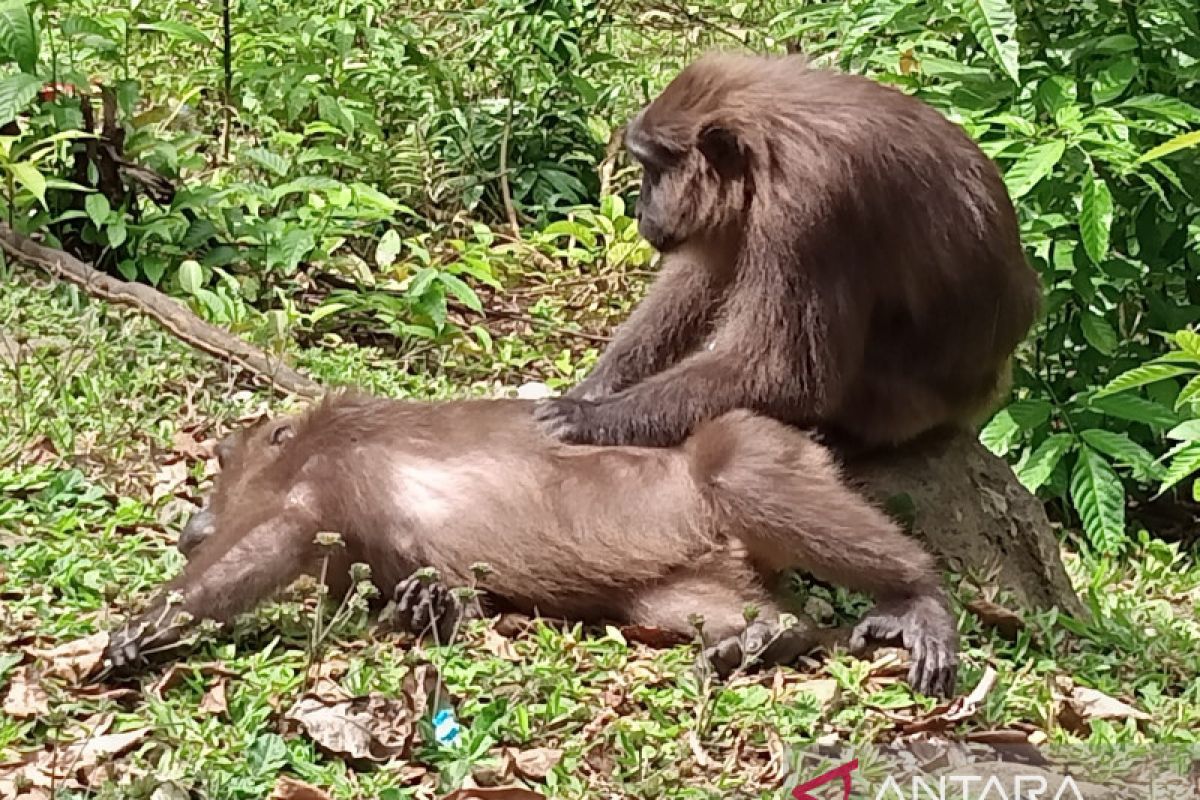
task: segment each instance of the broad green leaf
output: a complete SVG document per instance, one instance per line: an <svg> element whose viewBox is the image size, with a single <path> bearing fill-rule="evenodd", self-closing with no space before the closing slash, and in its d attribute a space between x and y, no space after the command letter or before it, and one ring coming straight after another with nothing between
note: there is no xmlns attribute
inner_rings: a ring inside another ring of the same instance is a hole
<svg viewBox="0 0 1200 800"><path fill-rule="evenodd" d="M186 23L175 21L160 21L162 22L138 24L137 29L144 32L158 32L166 34L171 37L185 40L209 47L214 47L214 43L209 36L195 26Z"/></svg>
<svg viewBox="0 0 1200 800"><path fill-rule="evenodd" d="M1173 338L1175 342L1184 352L1200 361L1200 334L1188 329L1178 331L1174 334Z"/></svg>
<svg viewBox="0 0 1200 800"><path fill-rule="evenodd" d="M1047 421L1052 411L1052 406L1048 401L1033 399L1014 401L1005 409L1017 425L1024 431L1031 431Z"/></svg>
<svg viewBox="0 0 1200 800"><path fill-rule="evenodd" d="M1099 104L1107 103L1119 97L1125 90L1137 72L1137 65L1132 57L1125 56L1111 61L1098 72L1092 88L1093 100Z"/></svg>
<svg viewBox="0 0 1200 800"><path fill-rule="evenodd" d="M1098 399L1134 388L1196 371L1184 366L1159 363L1151 363L1136 367L1116 377L1092 396Z"/></svg>
<svg viewBox="0 0 1200 800"><path fill-rule="evenodd" d="M1020 53L1017 37L1017 19L1009 0L961 0L961 11L977 41L992 60L1004 70L1014 83L1020 83L1019 74Z"/></svg>
<svg viewBox="0 0 1200 800"><path fill-rule="evenodd" d="M1183 422L1176 426L1166 433L1167 438L1180 441L1200 441L1200 419L1191 419Z"/></svg>
<svg viewBox="0 0 1200 800"><path fill-rule="evenodd" d="M0 125L10 122L27 109L37 95L42 85L42 80L34 75L22 73L15 73L0 80Z"/></svg>
<svg viewBox="0 0 1200 800"><path fill-rule="evenodd" d="M0 56L3 60L15 62L24 74L36 73L39 50L37 30L25 3L21 0L8 0L0 4Z"/></svg>
<svg viewBox="0 0 1200 800"><path fill-rule="evenodd" d="M196 295L202 287L203 275L201 264L194 260L189 259L182 262L179 267L178 278L180 288L187 293L192 295Z"/></svg>
<svg viewBox="0 0 1200 800"><path fill-rule="evenodd" d="M22 186L35 196L42 206L46 206L45 196L47 185L46 178L34 165L28 162L11 163L8 167L17 183Z"/></svg>
<svg viewBox="0 0 1200 800"><path fill-rule="evenodd" d="M377 244L374 257L377 265L382 269L387 269L395 262L402 248L401 238L395 229L389 228L382 236Z"/></svg>
<svg viewBox="0 0 1200 800"><path fill-rule="evenodd" d="M1112 195L1105 181L1094 173L1094 169L1089 169L1084 178L1080 224L1083 243L1086 251L1094 263L1100 264L1108 254L1114 206Z"/></svg>
<svg viewBox="0 0 1200 800"><path fill-rule="evenodd" d="M1139 164L1158 159L1182 150L1200 145L1200 130L1178 136L1150 150L1137 159L1135 163Z"/></svg>
<svg viewBox="0 0 1200 800"><path fill-rule="evenodd" d="M108 218L111 212L110 204L107 198L102 194L96 193L87 196L85 200L85 207L88 217L96 228L100 229Z"/></svg>
<svg viewBox="0 0 1200 800"><path fill-rule="evenodd" d="M1111 355L1117 350L1118 340L1116 332L1105 318L1089 310L1085 309L1082 313L1080 320L1082 332L1085 339L1091 346L1104 355Z"/></svg>
<svg viewBox="0 0 1200 800"><path fill-rule="evenodd" d="M110 224L105 228L105 235L109 246L115 248L119 247L124 244L127 239L128 231L124 219L119 218Z"/></svg>
<svg viewBox="0 0 1200 800"><path fill-rule="evenodd" d="M1031 492L1036 492L1050 477L1063 456L1070 450L1074 443L1074 439L1070 434L1060 433L1049 436L1032 452L1027 460L1016 472L1019 481Z"/></svg>
<svg viewBox="0 0 1200 800"><path fill-rule="evenodd" d="M1200 442L1187 442L1181 447L1174 451L1162 482L1157 493L1160 495L1184 479L1188 477L1200 469Z"/></svg>
<svg viewBox="0 0 1200 800"><path fill-rule="evenodd" d="M917 0L873 0L871 2L863 4L857 16L845 36L845 48L852 49L861 44L863 40L872 34L884 31L899 14L907 8L916 4Z"/></svg>
<svg viewBox="0 0 1200 800"><path fill-rule="evenodd" d="M1093 399L1090 404L1092 408L1105 414L1118 418L1164 428L1171 428L1180 421L1179 417L1172 409L1150 400L1145 399L1131 393L1121 393Z"/></svg>
<svg viewBox="0 0 1200 800"><path fill-rule="evenodd" d="M443 272L439 274L439 279L453 297L475 312L482 312L482 303L472 288L458 277L450 273Z"/></svg>
<svg viewBox="0 0 1200 800"><path fill-rule="evenodd" d="M1117 463L1133 470L1135 477L1141 480L1160 480L1164 472L1152 454L1125 434L1101 429L1088 429L1080 434L1083 440L1094 449L1108 456Z"/></svg>
<svg viewBox="0 0 1200 800"><path fill-rule="evenodd" d="M326 95L321 95L318 99L318 111L322 119L336 126L348 136L355 132L355 121L353 117L342 105L339 99Z"/></svg>
<svg viewBox="0 0 1200 800"><path fill-rule="evenodd" d="M1009 168L1004 176L1005 182L1013 199L1017 199L1028 193L1043 179L1051 174L1065 152L1066 145L1064 141L1054 140L1030 148L1021 154Z"/></svg>
<svg viewBox="0 0 1200 800"><path fill-rule="evenodd" d="M426 292L436 279L439 273L437 269L433 267L425 267L416 274L412 279L407 288L407 294L411 297L420 297Z"/></svg>
<svg viewBox="0 0 1200 800"><path fill-rule="evenodd" d="M1186 405L1194 405L1200 402L1200 376L1196 376L1191 379L1181 391L1176 399L1175 406L1175 410L1180 410Z"/></svg>
<svg viewBox="0 0 1200 800"><path fill-rule="evenodd" d="M242 152L247 159L280 177L286 177L290 169L289 161L282 156L262 148L251 148Z"/></svg>
<svg viewBox="0 0 1200 800"><path fill-rule="evenodd" d="M314 325L325 318L350 308L350 304L339 302L325 302L312 312L308 316L310 323Z"/></svg>
<svg viewBox="0 0 1200 800"><path fill-rule="evenodd" d="M273 249L270 260L273 264L280 266L286 274L291 274L305 257L311 252L316 243L314 235L308 229L292 228L286 232Z"/></svg>
<svg viewBox="0 0 1200 800"><path fill-rule="evenodd" d="M543 229L544 234L551 237L562 236L568 236L576 239L589 248L596 247L596 237L593 231L581 223L575 220L560 220L550 224Z"/></svg>
<svg viewBox="0 0 1200 800"><path fill-rule="evenodd" d="M1021 434L1021 428L1007 408L1003 409L992 418L979 434L980 443L997 456L1002 456L1008 453Z"/></svg>
<svg viewBox="0 0 1200 800"><path fill-rule="evenodd" d="M1179 99L1159 94L1147 94L1130 98L1124 101L1120 107L1124 109L1130 108L1157 116L1180 125L1196 124L1200 122L1200 109Z"/></svg>
<svg viewBox="0 0 1200 800"><path fill-rule="evenodd" d="M1119 552L1124 544L1125 530L1125 498L1124 489L1119 477L1101 454L1085 445L1079 451L1070 480L1071 497L1076 510L1079 514L1085 534L1093 546L1101 552L1111 554Z"/></svg>
<svg viewBox="0 0 1200 800"><path fill-rule="evenodd" d="M305 176L288 182L275 188L272 193L272 202L277 203L286 196L296 193L307 193L311 192L320 193L332 191L342 186L342 183L334 179L320 176Z"/></svg>

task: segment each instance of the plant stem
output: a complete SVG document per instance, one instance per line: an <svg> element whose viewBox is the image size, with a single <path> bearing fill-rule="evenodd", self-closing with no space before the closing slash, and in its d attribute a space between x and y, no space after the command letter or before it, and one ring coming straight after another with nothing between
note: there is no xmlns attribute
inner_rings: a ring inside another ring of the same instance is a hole
<svg viewBox="0 0 1200 800"><path fill-rule="evenodd" d="M231 142L232 110L232 41L230 0L222 0L223 50L222 57L224 78L223 95L224 117L223 142L222 152L224 161L228 161L230 156Z"/></svg>

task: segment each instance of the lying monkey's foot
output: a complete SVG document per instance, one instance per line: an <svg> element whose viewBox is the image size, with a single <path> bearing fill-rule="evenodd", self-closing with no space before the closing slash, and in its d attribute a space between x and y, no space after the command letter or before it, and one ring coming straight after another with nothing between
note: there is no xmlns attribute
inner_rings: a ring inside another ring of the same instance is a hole
<svg viewBox="0 0 1200 800"><path fill-rule="evenodd" d="M434 633L437 644L449 644L457 626L464 615L462 604L451 589L440 582L411 577L397 584L393 594L394 607L391 613L391 621L398 629L420 636L431 629Z"/></svg>
<svg viewBox="0 0 1200 800"><path fill-rule="evenodd" d="M956 686L958 662L958 637L954 618L940 598L932 594L881 604L868 613L855 628L850 643L851 651L861 651L869 639L884 641L897 640L910 652L912 661L908 678L910 685L918 691L929 696L950 697Z"/></svg>
<svg viewBox="0 0 1200 800"><path fill-rule="evenodd" d="M741 667L767 667L794 663L798 658L825 643L825 639L815 625L801 621L786 627L777 622L756 621L749 624L740 634L725 639L705 649L702 656L722 680Z"/></svg>

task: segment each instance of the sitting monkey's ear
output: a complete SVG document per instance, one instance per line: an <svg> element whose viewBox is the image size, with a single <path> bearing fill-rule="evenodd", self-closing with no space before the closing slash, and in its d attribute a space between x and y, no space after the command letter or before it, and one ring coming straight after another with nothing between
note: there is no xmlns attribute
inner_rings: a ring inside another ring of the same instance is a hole
<svg viewBox="0 0 1200 800"><path fill-rule="evenodd" d="M722 178L729 179L741 177L747 168L747 160L744 148L735 133L729 129L718 124L710 124L701 129L696 146Z"/></svg>
<svg viewBox="0 0 1200 800"><path fill-rule="evenodd" d="M271 445L276 446L281 445L294 437L294 430L291 423L281 423L271 431L269 440Z"/></svg>

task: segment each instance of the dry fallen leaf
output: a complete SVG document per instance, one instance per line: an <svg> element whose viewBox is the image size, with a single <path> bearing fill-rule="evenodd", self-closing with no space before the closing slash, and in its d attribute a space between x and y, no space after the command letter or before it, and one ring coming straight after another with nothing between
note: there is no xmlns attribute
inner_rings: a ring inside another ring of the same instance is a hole
<svg viewBox="0 0 1200 800"><path fill-rule="evenodd" d="M834 679L815 679L798 682L792 687L796 690L806 692L814 696L820 708L824 710L830 707L837 699L840 694L839 682Z"/></svg>
<svg viewBox="0 0 1200 800"><path fill-rule="evenodd" d="M29 653L45 663L41 673L44 678L52 677L62 679L73 685L78 685L93 674L99 666L109 639L107 632L101 632L84 638L71 641L54 648L43 650L31 649Z"/></svg>
<svg viewBox="0 0 1200 800"><path fill-rule="evenodd" d="M192 433L185 431L178 431L173 435L172 444L172 451L188 461L203 461L211 457L215 440L207 439L201 442L197 442Z"/></svg>
<svg viewBox="0 0 1200 800"><path fill-rule="evenodd" d="M967 604L967 608L977 617L984 626L994 629L1006 640L1014 641L1025 627L1025 622L1020 615L1002 606L982 598L976 598Z"/></svg>
<svg viewBox="0 0 1200 800"><path fill-rule="evenodd" d="M534 748L529 750L519 751L514 754L514 767L518 775L528 780L540 781L544 780L547 774L562 760L563 750L548 748Z"/></svg>
<svg viewBox="0 0 1200 800"><path fill-rule="evenodd" d="M406 755L413 744L416 735L415 716L406 700L389 698L374 693L365 697L330 701L310 695L303 696L286 715L286 719L296 722L317 745L330 754L347 759L383 763L394 757Z"/></svg>
<svg viewBox="0 0 1200 800"><path fill-rule="evenodd" d="M43 716L50 712L49 697L36 680L31 667L26 666L15 674L11 680L9 690L3 702L3 712L9 716L18 719L25 719Z"/></svg>
<svg viewBox="0 0 1200 800"><path fill-rule="evenodd" d="M227 678L219 677L206 692L199 703L198 711L203 714L213 715L224 714L227 710L227 700L226 696L227 684Z"/></svg>
<svg viewBox="0 0 1200 800"><path fill-rule="evenodd" d="M21 763L6 766L5 774L0 774L0 789L7 781L13 785L37 788L74 788L85 789L96 784L95 776L105 763L131 750L150 734L149 727L130 731L110 734L94 735L61 747L29 753Z"/></svg>
<svg viewBox="0 0 1200 800"><path fill-rule="evenodd" d="M941 705L925 716L912 722L902 725L902 730L906 735L922 732L946 730L955 723L973 716L979 709L994 686L997 678L997 672L989 666L974 689L967 695L956 699L946 705Z"/></svg>
<svg viewBox="0 0 1200 800"><path fill-rule="evenodd" d="M1060 705L1057 716L1058 723L1063 727L1073 732L1085 734L1090 730L1090 723L1094 720L1113 720L1122 721L1130 719L1140 722L1151 720L1151 716L1122 701L1107 695L1097 690L1081 686L1075 686Z"/></svg>
<svg viewBox="0 0 1200 800"><path fill-rule="evenodd" d="M486 651L499 658L509 661L516 661L520 658L512 642L491 628L485 631L484 636L483 647Z"/></svg>
<svg viewBox="0 0 1200 800"><path fill-rule="evenodd" d="M323 790L310 784L285 776L280 776L277 780L269 800L330 800L330 795Z"/></svg>
<svg viewBox="0 0 1200 800"><path fill-rule="evenodd" d="M480 787L459 789L444 796L442 800L545 800L545 795L527 788L512 786L514 787Z"/></svg>
<svg viewBox="0 0 1200 800"><path fill-rule="evenodd" d="M155 504L163 498L175 494L179 487L185 484L189 476L189 468L186 461L181 460L173 463L163 465L156 471L151 497L151 504Z"/></svg>
<svg viewBox="0 0 1200 800"><path fill-rule="evenodd" d="M162 700L164 693L182 683L185 677L192 674L198 674L206 677L211 676L221 679L236 677L237 673L216 662L208 662L199 664L173 663L166 671L150 688L148 692L157 699Z"/></svg>

